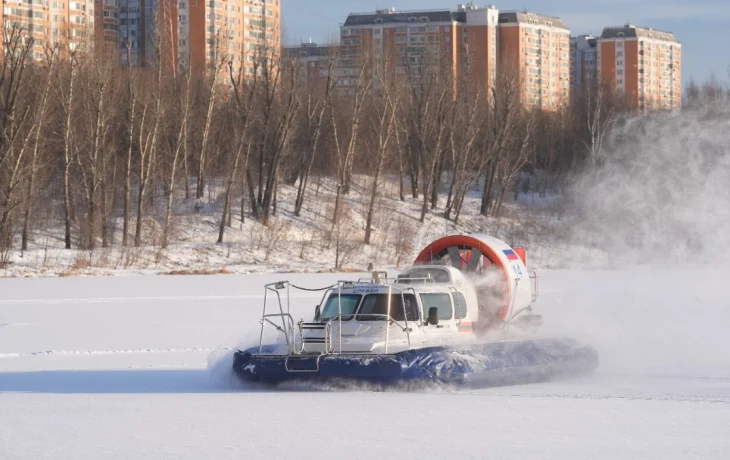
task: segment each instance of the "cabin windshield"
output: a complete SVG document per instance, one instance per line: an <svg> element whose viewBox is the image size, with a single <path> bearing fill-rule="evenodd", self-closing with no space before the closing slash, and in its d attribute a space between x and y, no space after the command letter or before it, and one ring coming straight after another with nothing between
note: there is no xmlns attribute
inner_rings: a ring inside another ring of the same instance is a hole
<svg viewBox="0 0 730 460"><path fill-rule="evenodd" d="M369 294L365 296L357 316L357 321L383 321L387 318L381 315L388 315L388 294ZM408 321L418 321L418 305L414 294L391 294L390 317L396 321L403 321L407 318ZM405 309L406 315L404 315L403 300L405 300Z"/></svg>
<svg viewBox="0 0 730 460"><path fill-rule="evenodd" d="M338 317L341 308L342 315L342 320L345 321L351 320L353 315L357 309L362 296L358 294L346 294L338 295L338 293L333 293L328 297L320 314L320 320L324 320L324 321Z"/></svg>

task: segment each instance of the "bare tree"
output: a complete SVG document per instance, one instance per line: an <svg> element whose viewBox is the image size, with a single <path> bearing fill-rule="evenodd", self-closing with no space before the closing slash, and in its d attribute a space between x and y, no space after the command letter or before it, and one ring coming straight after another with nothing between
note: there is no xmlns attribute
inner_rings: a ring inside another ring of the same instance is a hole
<svg viewBox="0 0 730 460"><path fill-rule="evenodd" d="M32 92L28 89L33 83L27 81L34 76L27 76L28 59L33 47L33 38L26 35L23 25L16 23L5 23L3 30L3 55L0 79L0 265L5 265L7 252L12 246L13 233L12 212L23 202L16 193L21 185L26 156L36 122L33 112Z"/></svg>
<svg viewBox="0 0 730 460"><path fill-rule="evenodd" d="M141 83L147 90L143 92L143 97L140 102L141 106L140 123L138 132L136 149L138 153L138 182L137 205L137 216L135 224L135 247L140 247L142 243L142 226L144 214L144 199L150 179L151 173L158 149L158 139L161 123L164 116L162 91L163 87L163 66L159 64L155 68L154 83L148 86L142 79Z"/></svg>
<svg viewBox="0 0 730 460"><path fill-rule="evenodd" d="M36 118L33 151L28 180L27 193L26 191L27 201L23 220L22 239L21 246L22 250L27 250L29 241L30 223L33 207L33 201L35 193L35 185L38 166L38 159L44 144L43 132L48 122L47 118L49 96L54 77L54 71L53 64L57 57L58 48L46 46L46 55L45 66L43 70L45 74L45 83L40 100L39 106L36 111Z"/></svg>
<svg viewBox="0 0 730 460"><path fill-rule="evenodd" d="M284 152L290 138L293 122L301 106L297 89L300 67L298 63L284 67L279 57L266 50L259 54L261 75L260 82L260 101L263 118L260 126L259 147L259 166L258 207L261 221L264 225L268 225L270 217L275 208L279 174L279 170Z"/></svg>
<svg viewBox="0 0 730 460"><path fill-rule="evenodd" d="M613 95L608 88L603 82L597 81L592 84L587 84L582 101L586 126L587 140L583 140L588 156L588 162L591 168L594 168L601 159L604 145L606 137L610 132L615 124L618 112L616 104Z"/></svg>
<svg viewBox="0 0 730 460"><path fill-rule="evenodd" d="M487 216L494 211L500 184L506 176L504 158L509 158L514 151L515 142L519 142L520 137L519 128L523 109L520 97L520 92L522 85L520 80L515 74L504 74L499 78L493 89L492 101L487 122L487 132L482 147L482 160L485 172L480 210L481 215Z"/></svg>
<svg viewBox="0 0 730 460"><path fill-rule="evenodd" d="M233 95L233 117L235 124L234 135L235 139L234 144L235 151L232 162L229 167L223 210L219 226L218 244L223 243L226 223L231 213L231 206L234 187L238 173L241 156L245 149L245 157L243 169L246 170L251 150L252 140L251 134L252 116L255 110L256 95L260 74L257 60L253 66L253 77L247 80L244 74L245 68L240 66L236 69L233 62L229 62L229 74Z"/></svg>
<svg viewBox="0 0 730 460"><path fill-rule="evenodd" d="M400 100L400 92L395 83L395 79L391 72L390 62L386 59L383 64L376 67L375 74L375 81L379 94L373 96L367 119L370 123L374 139L372 143L372 150L375 154L375 166L372 172L373 174L367 213L364 243L371 244L372 225L376 200L378 196L379 184L380 179L390 147L392 137L396 128L396 121Z"/></svg>
<svg viewBox="0 0 730 460"><path fill-rule="evenodd" d="M72 249L71 231L73 216L73 200L71 182L72 166L75 160L77 148L75 143L74 126L75 117L78 112L77 89L80 63L77 51L72 51L67 61L59 62L61 69L57 73L61 95L61 103L65 119L63 127L64 135L64 172L63 176L64 190L64 240L66 249Z"/></svg>
<svg viewBox="0 0 730 460"><path fill-rule="evenodd" d="M294 214L299 217L303 204L307 186L314 162L321 144L321 140L323 133L327 104L336 88L338 79L335 74L338 55L335 51L329 57L326 80L324 86L322 95L315 93L319 88L306 87L301 89L308 92L305 105L303 135L305 147L303 148L298 170L299 182L295 203Z"/></svg>
<svg viewBox="0 0 730 460"><path fill-rule="evenodd" d="M105 200L100 197L100 191L105 185L108 164L114 151L110 141L110 133L116 112L114 104L116 100L118 87L113 64L107 60L91 57L83 84L87 90L82 93L83 111L82 125L85 125L78 138L84 138L84 144L76 158L79 165L83 184L86 195L87 213L86 230L83 247L90 249L95 248L100 206Z"/></svg>
<svg viewBox="0 0 730 460"><path fill-rule="evenodd" d="M208 97L207 108L202 136L202 144L199 151L198 160L196 199L202 199L204 196L206 167L209 160L209 146L212 133L212 125L218 100L219 77L221 72L227 61L225 56L221 55L216 58L212 65L212 71L209 77L207 96Z"/></svg>
<svg viewBox="0 0 730 460"><path fill-rule="evenodd" d="M449 220L454 212L454 221L458 222L459 217L464 198L468 190L481 174L483 165L472 157L476 156L478 135L483 134L482 127L485 120L484 107L488 107L488 102L484 96L486 91L479 85L466 84L471 80L471 71L470 58L468 58L466 68L457 81L458 89L448 122L449 126L448 130L449 136L446 147L451 155L452 176L449 188L444 215Z"/></svg>
<svg viewBox="0 0 730 460"><path fill-rule="evenodd" d="M137 86L139 77L139 73L136 67L129 66L124 74L127 88L127 100L125 101L127 106L127 148L125 166L125 174L123 196L123 227L122 246L128 246L129 230L129 226L131 215L131 200L133 155L135 147L135 128L137 124L139 97L139 87ZM127 62L131 62L131 43L128 43L126 48L127 58Z"/></svg>
<svg viewBox="0 0 730 460"><path fill-rule="evenodd" d="M165 215L163 225L163 232L161 246L164 250L168 247L170 240L170 225L172 217L177 171L181 156L185 155L187 139L188 126L190 122L192 107L192 73L188 72L185 76L184 81L184 87L179 104L181 106L179 120L180 125L173 142L172 152L169 156L168 174L166 181L165 193L166 197Z"/></svg>
<svg viewBox="0 0 730 460"><path fill-rule="evenodd" d="M340 206L341 195L349 193L352 175L352 167L358 143L362 109L372 87L373 80L369 73L370 64L368 58L364 55L353 70L356 74L356 79L347 79L355 85L349 85L338 92L333 91L328 94L327 104L331 119L331 125L336 157L337 173L338 182L332 221L333 225L337 222ZM345 97L336 97L343 94Z"/></svg>
<svg viewBox="0 0 730 460"><path fill-rule="evenodd" d="M414 63L406 59L406 70L410 92L408 118L410 126L409 133L412 151L417 152L424 184L423 199L420 220L423 224L429 208L429 199L434 207L439 187L440 167L444 146L448 137L446 121L454 103L453 77L450 71L442 69L440 60L428 54L424 54Z"/></svg>

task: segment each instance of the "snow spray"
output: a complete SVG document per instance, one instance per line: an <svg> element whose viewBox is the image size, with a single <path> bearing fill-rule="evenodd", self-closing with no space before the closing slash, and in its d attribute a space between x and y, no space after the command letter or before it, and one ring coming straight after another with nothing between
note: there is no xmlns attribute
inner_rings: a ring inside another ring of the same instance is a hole
<svg viewBox="0 0 730 460"><path fill-rule="evenodd" d="M602 164L573 189L575 200L582 212L575 234L592 235L593 243L609 253L614 263L673 264L724 264L730 260L730 105L710 104L696 109L634 117L617 126L606 149L602 154Z"/></svg>

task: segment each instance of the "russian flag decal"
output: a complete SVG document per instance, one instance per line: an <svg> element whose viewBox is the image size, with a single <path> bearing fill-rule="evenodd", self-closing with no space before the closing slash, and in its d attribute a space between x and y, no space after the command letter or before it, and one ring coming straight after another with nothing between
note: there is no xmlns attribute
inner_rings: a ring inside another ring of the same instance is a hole
<svg viewBox="0 0 730 460"><path fill-rule="evenodd" d="M503 251L506 256L508 259L509 260L518 260L519 258L517 254L511 249L509 249Z"/></svg>

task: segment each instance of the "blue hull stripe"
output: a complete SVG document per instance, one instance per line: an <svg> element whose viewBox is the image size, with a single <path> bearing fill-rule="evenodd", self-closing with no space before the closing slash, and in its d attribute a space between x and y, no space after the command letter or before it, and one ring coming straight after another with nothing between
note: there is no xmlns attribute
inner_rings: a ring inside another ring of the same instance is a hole
<svg viewBox="0 0 730 460"><path fill-rule="evenodd" d="M569 339L544 339L512 342L489 343L455 347L432 347L406 351L389 355L364 355L360 354L324 355L320 357L310 355L291 357L267 354L273 352L273 347L265 348L263 354L258 354L258 347L234 353L233 370L242 381L269 384L276 384L290 381L343 379L389 385L413 382L433 382L480 387L529 383L593 372L598 366L598 354L593 347L579 344Z"/></svg>

